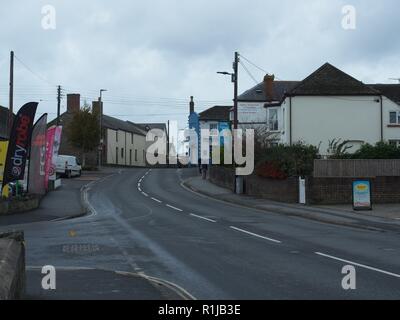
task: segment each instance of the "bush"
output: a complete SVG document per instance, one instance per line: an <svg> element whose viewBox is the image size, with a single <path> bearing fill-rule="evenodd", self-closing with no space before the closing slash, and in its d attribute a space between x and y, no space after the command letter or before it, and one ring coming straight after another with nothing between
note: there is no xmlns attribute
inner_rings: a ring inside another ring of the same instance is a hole
<svg viewBox="0 0 400 320"><path fill-rule="evenodd" d="M306 176L312 174L313 170L314 159L319 159L319 151L318 147L301 143L297 143L291 146L282 145L267 147L262 152L262 160L257 163L256 170L257 175L264 177L268 177L278 179L284 179L291 176Z"/></svg>
<svg viewBox="0 0 400 320"><path fill-rule="evenodd" d="M362 145L360 149L349 157L352 159L400 159L400 148L395 145L385 142L379 142L375 145L367 144Z"/></svg>

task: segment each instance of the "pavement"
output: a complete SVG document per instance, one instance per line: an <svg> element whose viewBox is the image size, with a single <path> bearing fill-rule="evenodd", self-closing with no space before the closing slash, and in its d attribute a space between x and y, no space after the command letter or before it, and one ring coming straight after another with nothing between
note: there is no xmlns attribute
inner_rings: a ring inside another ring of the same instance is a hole
<svg viewBox="0 0 400 320"><path fill-rule="evenodd" d="M99 172L85 172L80 178L64 179L60 188L47 194L38 209L20 214L0 217L0 230L4 231L17 230L24 230L26 234L26 253L27 257L26 280L26 294L22 299L31 300L183 300L193 299L188 293L161 279L148 277L141 272L124 267L118 268L115 264L101 265L81 265L81 259L85 260L103 255L103 259L113 259L114 250L106 250L104 246L87 242L83 240L75 225L79 226L82 221L90 220L94 215L83 196L90 186L116 174L121 173L121 169L105 168ZM41 273L44 265L54 265L56 269L56 290L46 290L42 288L42 280L45 275ZM65 243L58 245L47 239L54 237ZM64 257L63 263L58 259L52 257L58 253ZM116 252L123 256L118 248ZM90 228L86 223L85 228Z"/></svg>
<svg viewBox="0 0 400 320"><path fill-rule="evenodd" d="M251 208L262 210L269 212L271 211L289 215L298 216L323 222L354 227L380 230L385 229L400 231L400 205L396 204L374 205L373 211L354 211L350 205L311 206L306 206L298 204L292 204L284 203L242 195L234 194L231 190L220 187L212 183L208 180L204 180L199 176L194 176L183 181L183 185L189 189L200 194L219 200Z"/></svg>
<svg viewBox="0 0 400 320"><path fill-rule="evenodd" d="M346 225L327 223L290 214L282 214L280 206L271 204L270 211L230 203L196 193L184 186L183 182L197 175L196 169L147 169L134 168L118 170L86 187L83 198L90 213L79 218L48 222L30 223L16 226L25 231L28 278L27 299L110 299L117 298L128 299L147 298L151 293L155 299L172 299L176 297L214 300L229 299L253 299L257 300L296 299L316 300L337 299L385 299L398 300L400 296L400 253L399 232L391 229L361 228ZM40 268L46 265L54 266L57 271L57 290L42 292ZM344 278L343 268L348 265L355 266L357 290L346 290L341 286ZM143 277L162 286L166 291L160 293L156 286L150 286L142 281ZM133 274L141 280L136 287L155 291L149 293L136 289ZM14 226L0 226L2 232Z"/></svg>

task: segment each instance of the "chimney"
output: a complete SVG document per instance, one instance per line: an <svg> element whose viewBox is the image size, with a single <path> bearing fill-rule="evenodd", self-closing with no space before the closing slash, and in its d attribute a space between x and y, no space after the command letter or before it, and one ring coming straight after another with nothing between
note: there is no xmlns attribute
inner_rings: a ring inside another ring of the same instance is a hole
<svg viewBox="0 0 400 320"><path fill-rule="evenodd" d="M275 77L276 76L267 74L264 78L264 82L266 98L268 102L274 101L274 88L273 90L274 84L274 79Z"/></svg>
<svg viewBox="0 0 400 320"><path fill-rule="evenodd" d="M78 112L80 109L80 94L67 94L67 112L70 113Z"/></svg>
<svg viewBox="0 0 400 320"><path fill-rule="evenodd" d="M98 114L99 116L100 112L100 102L98 101L92 101L92 113L94 114Z"/></svg>
<svg viewBox="0 0 400 320"><path fill-rule="evenodd" d="M193 100L193 96L191 96L190 99L190 114L194 113L194 105L195 105Z"/></svg>

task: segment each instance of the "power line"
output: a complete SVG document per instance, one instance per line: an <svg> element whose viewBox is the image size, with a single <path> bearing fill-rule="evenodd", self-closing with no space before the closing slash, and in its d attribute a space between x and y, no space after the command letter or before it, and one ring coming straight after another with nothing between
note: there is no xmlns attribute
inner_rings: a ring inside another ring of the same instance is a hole
<svg viewBox="0 0 400 320"><path fill-rule="evenodd" d="M36 77L42 81L43 81L52 86L55 86L52 84L46 79L37 73L35 72L20 59L15 55L15 59L26 69Z"/></svg>
<svg viewBox="0 0 400 320"><path fill-rule="evenodd" d="M242 55L239 56L242 58L248 63L257 69L267 74L273 74L269 72L263 68L259 66L244 56ZM283 80L277 77L275 78L278 80Z"/></svg>
<svg viewBox="0 0 400 320"><path fill-rule="evenodd" d="M251 73L241 61L239 61L240 64L244 69L249 76L255 83L257 85L259 83Z"/></svg>

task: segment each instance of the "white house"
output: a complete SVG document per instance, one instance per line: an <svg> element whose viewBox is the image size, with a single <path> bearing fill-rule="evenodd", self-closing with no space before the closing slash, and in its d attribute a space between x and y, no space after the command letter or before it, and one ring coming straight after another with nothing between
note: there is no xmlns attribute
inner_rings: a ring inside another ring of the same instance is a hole
<svg viewBox="0 0 400 320"><path fill-rule="evenodd" d="M130 122L103 115L103 126L105 150L103 150L106 161L105 164L110 165L133 166L143 167L146 166L146 132L136 125Z"/></svg>
<svg viewBox="0 0 400 320"><path fill-rule="evenodd" d="M239 117L239 123L245 126L258 127L262 124L272 135L272 143L292 144L300 141L320 147L320 154L326 154L331 140L338 139L349 142L353 152L364 143L374 144L380 141L389 141L393 143L400 143L400 85L366 85L327 63L300 82L290 82L274 81L273 76L266 76L263 83L240 96L238 105ZM251 102L251 97L255 98Z"/></svg>

